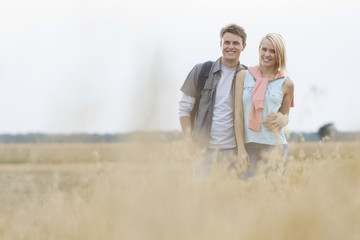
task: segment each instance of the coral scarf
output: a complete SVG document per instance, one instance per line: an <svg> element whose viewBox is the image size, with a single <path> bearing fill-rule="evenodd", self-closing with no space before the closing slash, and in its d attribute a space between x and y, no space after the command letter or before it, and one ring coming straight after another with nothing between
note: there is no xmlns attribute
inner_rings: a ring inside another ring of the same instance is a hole
<svg viewBox="0 0 360 240"><path fill-rule="evenodd" d="M255 84L252 95L252 102L250 112L249 120L248 124L248 128L255 131L260 131L261 127L262 119L262 111L264 107L264 101L265 93L268 83L269 82L283 77L285 76L281 73L268 77L263 77L261 76L261 72L257 65L253 67L249 67L248 70L255 80ZM291 107L295 106L292 98Z"/></svg>

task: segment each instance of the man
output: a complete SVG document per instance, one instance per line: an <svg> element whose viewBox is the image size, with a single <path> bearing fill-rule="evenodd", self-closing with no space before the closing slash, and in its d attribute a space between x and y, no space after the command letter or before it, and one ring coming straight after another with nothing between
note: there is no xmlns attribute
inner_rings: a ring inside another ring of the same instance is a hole
<svg viewBox="0 0 360 240"><path fill-rule="evenodd" d="M198 150L205 154L205 159L200 170L200 174L208 174L214 164L223 158L227 158L229 166L233 166L236 156L236 144L234 131L233 114L234 80L237 72L247 67L241 65L239 60L241 52L245 49L247 36L243 28L234 24L230 24L221 29L220 34L220 47L222 51L222 56L213 63L210 69L208 78L201 93L198 109L192 127L190 114L194 106L199 77L203 64L198 64L191 70L184 83L181 89L183 96L179 103L179 114L182 130L186 141L189 147L197 146Z"/></svg>

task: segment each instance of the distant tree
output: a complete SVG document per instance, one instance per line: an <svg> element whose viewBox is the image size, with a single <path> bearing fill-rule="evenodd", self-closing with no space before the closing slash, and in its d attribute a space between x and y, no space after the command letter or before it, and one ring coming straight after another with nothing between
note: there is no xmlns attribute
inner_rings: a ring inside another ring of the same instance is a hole
<svg viewBox="0 0 360 240"><path fill-rule="evenodd" d="M317 133L320 139L325 140L329 140L334 138L336 133L336 129L333 123L328 123L320 127Z"/></svg>

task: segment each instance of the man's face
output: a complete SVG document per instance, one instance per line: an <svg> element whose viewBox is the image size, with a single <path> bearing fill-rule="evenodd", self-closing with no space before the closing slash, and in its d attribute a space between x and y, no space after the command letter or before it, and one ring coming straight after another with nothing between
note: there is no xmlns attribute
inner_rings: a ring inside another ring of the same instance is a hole
<svg viewBox="0 0 360 240"><path fill-rule="evenodd" d="M229 62L236 62L239 60L240 54L244 49L246 45L246 44L242 42L242 38L238 35L227 32L223 35L223 36L220 43L220 46L222 50L222 54L224 63Z"/></svg>

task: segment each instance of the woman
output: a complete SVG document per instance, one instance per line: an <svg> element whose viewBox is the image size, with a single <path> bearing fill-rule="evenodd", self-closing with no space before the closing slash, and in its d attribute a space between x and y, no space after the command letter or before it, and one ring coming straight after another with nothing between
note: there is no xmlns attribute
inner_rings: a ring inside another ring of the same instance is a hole
<svg viewBox="0 0 360 240"><path fill-rule="evenodd" d="M275 33L271 33L263 37L259 46L259 65L252 67L245 71L241 71L237 74L235 84L234 123L238 152L238 161L242 169L250 170L243 176L246 178L252 175L256 168L257 164L261 159L262 152L272 150L275 146L279 146L284 154L288 156L288 148L286 138L282 128L287 125L290 108L293 104L294 84L291 79L287 76L286 65L286 51L284 41L280 34Z"/></svg>

